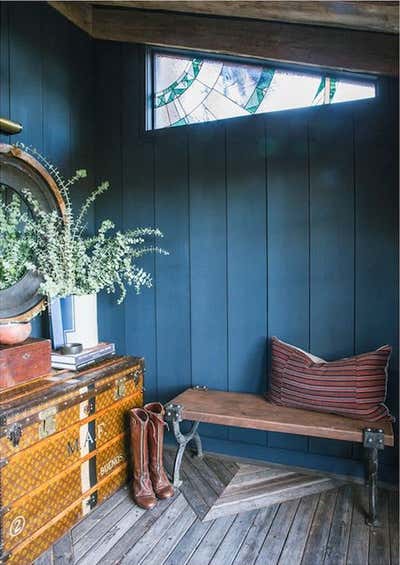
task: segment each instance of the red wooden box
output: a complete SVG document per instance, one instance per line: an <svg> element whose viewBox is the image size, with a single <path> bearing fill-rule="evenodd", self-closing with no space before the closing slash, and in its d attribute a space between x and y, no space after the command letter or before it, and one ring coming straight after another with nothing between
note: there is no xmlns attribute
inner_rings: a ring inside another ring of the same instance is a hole
<svg viewBox="0 0 400 565"><path fill-rule="evenodd" d="M20 344L14 345L0 345L0 390L43 376L51 371L51 340L35 338L29 338Z"/></svg>

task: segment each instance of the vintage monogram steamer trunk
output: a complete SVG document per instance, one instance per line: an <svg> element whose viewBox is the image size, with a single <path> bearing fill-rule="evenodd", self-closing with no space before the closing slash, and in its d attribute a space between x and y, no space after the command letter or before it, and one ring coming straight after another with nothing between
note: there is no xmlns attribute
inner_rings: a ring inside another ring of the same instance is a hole
<svg viewBox="0 0 400 565"><path fill-rule="evenodd" d="M29 564L82 517L126 482L129 474L127 433L129 408L143 405L143 359L124 356L112 358L93 367L76 373L64 371L54 372L40 380L0 393L0 563Z"/></svg>

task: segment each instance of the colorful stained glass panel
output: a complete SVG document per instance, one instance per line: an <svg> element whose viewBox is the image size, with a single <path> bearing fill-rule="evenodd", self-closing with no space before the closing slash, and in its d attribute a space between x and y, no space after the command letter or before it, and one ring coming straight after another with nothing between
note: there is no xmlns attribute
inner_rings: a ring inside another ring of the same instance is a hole
<svg viewBox="0 0 400 565"><path fill-rule="evenodd" d="M375 97L375 84L371 81L355 81L333 78L323 75L292 72L265 66L194 57L165 54L154 54L154 95L153 99L154 121L154 129L197 123L248 115L369 98Z"/></svg>

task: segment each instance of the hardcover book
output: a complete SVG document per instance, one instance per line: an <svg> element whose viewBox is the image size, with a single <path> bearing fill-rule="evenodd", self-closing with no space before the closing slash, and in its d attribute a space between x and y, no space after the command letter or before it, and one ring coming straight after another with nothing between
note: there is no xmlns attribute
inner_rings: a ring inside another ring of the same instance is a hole
<svg viewBox="0 0 400 565"><path fill-rule="evenodd" d="M51 353L51 363L53 368L77 370L87 365L115 354L115 344L102 342L91 348L85 349L80 352L81 353L64 355L56 351Z"/></svg>

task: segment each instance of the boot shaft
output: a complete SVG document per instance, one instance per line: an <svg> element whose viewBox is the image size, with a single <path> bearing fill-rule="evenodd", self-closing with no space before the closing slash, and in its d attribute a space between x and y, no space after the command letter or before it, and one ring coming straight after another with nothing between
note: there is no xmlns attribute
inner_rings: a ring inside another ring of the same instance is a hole
<svg viewBox="0 0 400 565"><path fill-rule="evenodd" d="M149 467L148 434L149 422L150 422L148 413L143 409L139 408L135 408L130 411L131 455L132 453L133 480L132 485L134 501L141 507L147 509L153 508L157 502L150 478Z"/></svg>
<svg viewBox="0 0 400 565"><path fill-rule="evenodd" d="M150 475L154 490L159 498L167 498L173 495L174 491L165 472L163 461L163 451L164 429L166 425L164 421L164 408L162 404L155 402L154 403L146 404L144 408L147 412L149 416L148 434L149 454L149 467Z"/></svg>
<svg viewBox="0 0 400 565"><path fill-rule="evenodd" d="M164 421L164 408L162 404L157 402L146 404L144 408L149 416L148 435L149 456L150 464L153 467L160 469L162 465L163 457L164 428L166 425Z"/></svg>
<svg viewBox="0 0 400 565"><path fill-rule="evenodd" d="M131 450L134 476L148 476L148 469L149 453L148 446L149 414L143 409L139 408L135 408L130 411L130 420Z"/></svg>

